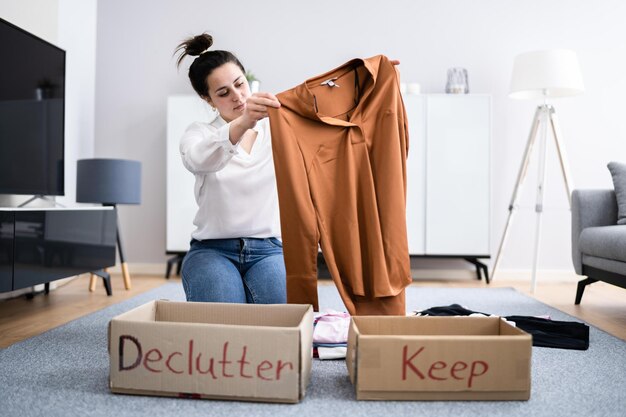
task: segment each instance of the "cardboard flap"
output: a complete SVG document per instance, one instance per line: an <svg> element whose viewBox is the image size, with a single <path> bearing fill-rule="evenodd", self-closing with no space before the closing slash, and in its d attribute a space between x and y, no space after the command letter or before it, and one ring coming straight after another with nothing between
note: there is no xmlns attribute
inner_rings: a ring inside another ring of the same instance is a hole
<svg viewBox="0 0 626 417"><path fill-rule="evenodd" d="M196 323L238 325L288 327L298 327L301 320L310 306L297 304L283 305L241 304L225 303L199 303L162 301L157 301L156 320L166 322Z"/></svg>
<svg viewBox="0 0 626 417"><path fill-rule="evenodd" d="M314 317L313 306L309 304L309 308L302 318L299 328L300 332L300 398L305 397L306 390L310 377L312 365L313 347L313 329Z"/></svg>
<svg viewBox="0 0 626 417"><path fill-rule="evenodd" d="M348 344L346 356L346 364L350 379L353 385L357 385L357 368L356 366L357 362L358 340L358 329L355 323L354 318L356 317L352 317L351 319L348 336Z"/></svg>
<svg viewBox="0 0 626 417"><path fill-rule="evenodd" d="M161 301L151 301L147 303L132 309L115 317L111 320L126 321L154 321L156 316L157 304Z"/></svg>
<svg viewBox="0 0 626 417"><path fill-rule="evenodd" d="M497 317L412 317L386 316L382 317L374 316L353 317L361 335L418 335L422 336L429 335L454 335L458 336L465 335L498 335L500 332L500 325L501 319Z"/></svg>

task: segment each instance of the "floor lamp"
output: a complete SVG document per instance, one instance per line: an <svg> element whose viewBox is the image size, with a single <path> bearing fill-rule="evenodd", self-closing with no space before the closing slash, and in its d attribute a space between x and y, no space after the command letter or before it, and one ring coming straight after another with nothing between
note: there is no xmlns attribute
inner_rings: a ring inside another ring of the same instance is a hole
<svg viewBox="0 0 626 417"><path fill-rule="evenodd" d="M514 99L543 100L543 104L537 107L516 182L508 209L509 213L492 270L492 279L495 277L515 210L520 188L524 181L532 152L539 133L539 160L535 208L536 220L531 292L535 291L537 267L542 220L546 157L546 142L549 129L554 139L567 194L568 202L571 210L571 184L568 165L555 109L547 103L548 98L566 97L582 94L584 90L581 72L576 54L569 50L559 49L529 52L517 56L514 63L509 96Z"/></svg>
<svg viewBox="0 0 626 417"><path fill-rule="evenodd" d="M105 206L112 206L115 210L118 204L141 204L141 163L137 161L117 159L83 159L77 161L77 192L76 201L83 203L99 203ZM120 259L125 288L131 290L131 283L130 276L125 259L120 235L119 216L117 222L117 247ZM90 291L94 291L96 278L92 275L89 287ZM101 274L93 271L93 274L100 275Z"/></svg>

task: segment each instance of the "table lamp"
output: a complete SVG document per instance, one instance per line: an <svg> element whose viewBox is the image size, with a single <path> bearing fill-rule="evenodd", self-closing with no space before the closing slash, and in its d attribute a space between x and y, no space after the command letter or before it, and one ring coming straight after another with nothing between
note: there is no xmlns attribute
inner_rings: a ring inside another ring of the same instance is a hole
<svg viewBox="0 0 626 417"><path fill-rule="evenodd" d="M98 203L116 208L117 204L141 204L141 163L137 161L118 159L83 159L77 161L77 184L76 201L83 203ZM117 244L125 287L127 290L131 289L130 277L125 259L120 235L119 218L118 216L117 235ZM89 289L93 290L95 283L93 275Z"/></svg>
<svg viewBox="0 0 626 417"><path fill-rule="evenodd" d="M517 206L518 192L524 181L532 152L539 132L539 160L535 210L536 214L535 240L532 275L531 292L535 290L543 205L543 197L545 178L546 154L546 138L550 127L554 138L569 205L571 211L571 193L572 187L567 160L554 107L546 103L549 98L574 96L584 93L584 85L576 53L565 49L554 49L523 53L515 58L511 80L509 97L516 99L542 100L543 104L537 106L509 207L509 213L492 271L492 280L495 275L506 240L514 212Z"/></svg>

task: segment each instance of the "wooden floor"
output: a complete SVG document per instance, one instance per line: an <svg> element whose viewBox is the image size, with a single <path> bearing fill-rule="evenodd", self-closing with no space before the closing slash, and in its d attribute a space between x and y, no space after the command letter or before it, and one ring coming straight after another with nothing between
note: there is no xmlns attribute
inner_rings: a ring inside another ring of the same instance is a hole
<svg viewBox="0 0 626 417"><path fill-rule="evenodd" d="M46 295L40 294L29 300L24 296L13 299L0 301L0 348L5 347L27 338L34 336L110 305L120 302L168 282L161 276L134 276L132 280L133 288L128 291L124 289L121 276L112 275L113 295L108 298L100 281L94 293L88 291L89 275L84 274ZM540 283L534 294L529 294L529 281L513 281L501 279L490 284L489 287L512 287L551 306L596 326L626 341L626 290L600 282L587 287L581 305L575 306L573 302L576 289L576 282ZM413 286L452 287L462 287L467 288L488 287L483 281L473 280L438 280L419 280L414 282ZM332 285L331 280L320 280L320 285ZM172 278L171 281L180 282L180 278Z"/></svg>

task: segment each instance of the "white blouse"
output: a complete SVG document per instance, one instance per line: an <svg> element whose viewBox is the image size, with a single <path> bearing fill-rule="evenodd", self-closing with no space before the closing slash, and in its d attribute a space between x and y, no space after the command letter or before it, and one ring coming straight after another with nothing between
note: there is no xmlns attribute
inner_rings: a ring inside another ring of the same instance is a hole
<svg viewBox="0 0 626 417"><path fill-rule="evenodd" d="M195 175L194 193L198 208L194 221L196 229L191 235L195 240L250 237L255 238L280 237L280 218L271 143L271 136L268 117L259 121L254 129L258 134L249 154L238 145L232 145L229 139L229 124L219 117L209 123L196 122L190 125L181 139L179 148L184 166Z"/></svg>

